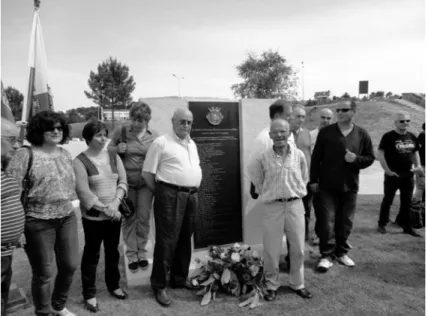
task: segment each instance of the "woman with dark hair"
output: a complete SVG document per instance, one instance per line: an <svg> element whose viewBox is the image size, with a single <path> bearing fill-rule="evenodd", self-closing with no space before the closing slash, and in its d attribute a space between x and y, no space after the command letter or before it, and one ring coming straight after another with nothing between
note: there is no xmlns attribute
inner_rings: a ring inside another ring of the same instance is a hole
<svg viewBox="0 0 428 316"><path fill-rule="evenodd" d="M49 111L41 111L30 119L27 128L27 140L32 144L30 148L20 148L12 158L6 172L16 178L20 185L29 167L30 155L30 149L33 153L32 165L29 171L29 180L28 201L24 207L26 216L25 231L26 244L25 249L33 272L32 283L32 294L36 315L52 315L71 316L76 315L68 311L65 307L74 273L77 267L79 254L76 216L71 202L75 191L75 177L70 153L57 145L66 143L70 130L65 117L61 114ZM53 293L51 289L51 282L53 275L54 258L56 258L57 272Z"/></svg>
<svg viewBox="0 0 428 316"><path fill-rule="evenodd" d="M149 147L154 140L158 135L153 129L149 128L148 124L151 118L151 109L145 102L135 102L131 107L130 111L131 125L116 130L113 135L108 147L110 151L121 155L126 172L129 186L129 190L128 195L134 205L136 210L134 214L128 218L123 220L122 228L124 241L126 245L126 254L128 261L128 268L133 272L137 272L139 268L143 270L148 268L147 252L146 247L150 230L150 216L152 208L153 194L147 187L141 174L144 161Z"/></svg>
<svg viewBox="0 0 428 316"><path fill-rule="evenodd" d="M108 131L105 125L99 121L91 121L84 126L82 135L88 146L87 150L78 155L74 160L74 168L77 180L76 191L79 199L82 216L82 224L85 235L85 244L81 264L82 286L85 308L92 312L97 312L99 308L96 298L96 270L100 255L101 242L104 244L105 260L105 279L108 290L113 296L119 299L126 299L127 295L119 286L120 274L118 266L120 257L118 249L121 226L121 214L118 209L121 201L128 191L126 173L121 160L116 153L108 152L105 148L107 141Z"/></svg>

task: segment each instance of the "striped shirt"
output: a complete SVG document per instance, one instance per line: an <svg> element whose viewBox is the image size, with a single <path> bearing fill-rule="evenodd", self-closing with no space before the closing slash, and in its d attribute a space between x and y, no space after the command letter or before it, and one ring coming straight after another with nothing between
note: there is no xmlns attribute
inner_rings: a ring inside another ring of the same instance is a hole
<svg viewBox="0 0 428 316"><path fill-rule="evenodd" d="M273 147L262 153L256 158L248 168L251 181L253 182L258 192L261 192L261 198L263 202L268 203L274 202L277 199L287 199L295 197L302 198L307 194L306 185L308 181L308 171L305 157L302 151L297 148L294 144L289 143L288 150L285 159L274 152Z"/></svg>
<svg viewBox="0 0 428 316"><path fill-rule="evenodd" d="M24 230L25 216L23 208L20 201L20 189L15 179L6 175L2 169L1 174L1 245L5 246L9 244L17 244ZM1 251L1 256L7 256L12 255L13 249L2 250Z"/></svg>
<svg viewBox="0 0 428 316"><path fill-rule="evenodd" d="M149 149L143 167L143 171L151 173L156 175L156 180L180 186L195 187L199 187L202 179L202 171L200 165L200 161L196 145L193 140L188 137L182 140L173 132L158 137L152 144Z"/></svg>

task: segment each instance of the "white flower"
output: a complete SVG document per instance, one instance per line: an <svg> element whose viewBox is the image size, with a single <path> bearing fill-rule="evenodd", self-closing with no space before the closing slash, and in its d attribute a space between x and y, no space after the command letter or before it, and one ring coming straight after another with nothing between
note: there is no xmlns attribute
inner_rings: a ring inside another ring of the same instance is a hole
<svg viewBox="0 0 428 316"><path fill-rule="evenodd" d="M221 260L222 259L226 258L226 254L222 252L220 255Z"/></svg>
<svg viewBox="0 0 428 316"><path fill-rule="evenodd" d="M239 243L235 243L233 247L236 248L240 248L240 244Z"/></svg>
<svg viewBox="0 0 428 316"><path fill-rule="evenodd" d="M237 253L233 253L231 256L232 261L237 262L241 261L240 260L240 255Z"/></svg>
<svg viewBox="0 0 428 316"><path fill-rule="evenodd" d="M255 259L259 258L259 255L257 251L253 251L252 255L254 259L255 257Z"/></svg>

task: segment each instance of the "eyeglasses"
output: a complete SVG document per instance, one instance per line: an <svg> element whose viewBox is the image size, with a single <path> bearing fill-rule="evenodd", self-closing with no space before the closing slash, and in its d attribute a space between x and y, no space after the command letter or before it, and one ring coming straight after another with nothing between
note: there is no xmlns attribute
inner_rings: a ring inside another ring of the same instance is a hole
<svg viewBox="0 0 428 316"><path fill-rule="evenodd" d="M185 126L186 124L191 126L193 123L193 121L182 120L178 121L181 123L179 124Z"/></svg>
<svg viewBox="0 0 428 316"><path fill-rule="evenodd" d="M409 120L401 120L398 122L403 123L408 123L411 121Z"/></svg>
<svg viewBox="0 0 428 316"><path fill-rule="evenodd" d="M19 138L18 137L10 136L1 136L1 138L5 139L12 144L17 144L15 143L19 142Z"/></svg>
<svg viewBox="0 0 428 316"><path fill-rule="evenodd" d="M338 113L342 112L345 113L349 112L351 109L349 108L337 108L336 111Z"/></svg>
<svg viewBox="0 0 428 316"><path fill-rule="evenodd" d="M321 119L327 119L331 120L333 118L329 117L321 116Z"/></svg>
<svg viewBox="0 0 428 316"><path fill-rule="evenodd" d="M47 132L51 132L49 133L56 131L54 130L58 130L58 132L63 132L63 127L61 126L54 126L51 128L49 128L44 131Z"/></svg>

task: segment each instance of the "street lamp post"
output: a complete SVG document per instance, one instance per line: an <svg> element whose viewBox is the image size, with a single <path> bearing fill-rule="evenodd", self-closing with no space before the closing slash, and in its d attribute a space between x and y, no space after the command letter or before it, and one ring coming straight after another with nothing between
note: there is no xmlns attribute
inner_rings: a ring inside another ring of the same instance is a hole
<svg viewBox="0 0 428 316"><path fill-rule="evenodd" d="M305 98L304 85L304 63L303 61L301 62L302 68L302 99L304 102Z"/></svg>
<svg viewBox="0 0 428 316"><path fill-rule="evenodd" d="M184 79L184 77L176 76L178 75L173 74L173 75L177 80L178 92L178 96L181 97L180 90L180 80Z"/></svg>

